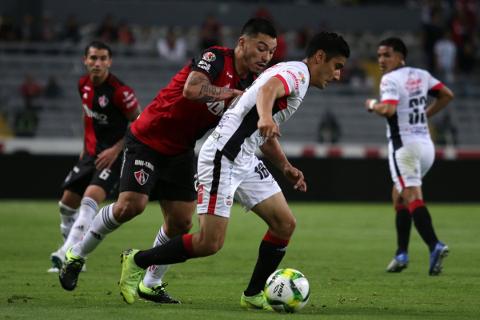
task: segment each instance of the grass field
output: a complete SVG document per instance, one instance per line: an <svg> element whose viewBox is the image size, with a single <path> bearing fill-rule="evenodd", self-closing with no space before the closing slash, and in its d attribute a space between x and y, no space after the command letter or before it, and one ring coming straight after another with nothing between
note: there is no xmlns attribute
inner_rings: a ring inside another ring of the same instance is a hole
<svg viewBox="0 0 480 320"><path fill-rule="evenodd" d="M300 314L289 315L242 310L239 306L239 297L247 283L255 261L259 242L265 231L264 223L255 216L236 207L233 212L224 248L216 256L189 261L172 267L166 277L170 294L182 300L183 305L167 306L139 301L132 305L126 305L120 298L116 284L120 273L119 255L122 249L132 247L149 248L161 222L158 206L153 202L144 214L109 236L87 261L88 272L82 273L76 291L66 292L60 286L56 275L46 273L49 263L49 253L59 246L58 215L55 201L1 201L0 206L0 319L283 319L480 319L480 245L477 238L480 233L480 205L463 205L431 204L430 208L438 234L451 247L451 254L446 260L443 274L437 277L428 277L428 251L415 231L411 243L409 268L400 274L388 274L383 270L393 255L395 241L392 209L386 204L291 204L297 218L297 229L281 266L297 268L308 277L311 287L311 299Z"/></svg>

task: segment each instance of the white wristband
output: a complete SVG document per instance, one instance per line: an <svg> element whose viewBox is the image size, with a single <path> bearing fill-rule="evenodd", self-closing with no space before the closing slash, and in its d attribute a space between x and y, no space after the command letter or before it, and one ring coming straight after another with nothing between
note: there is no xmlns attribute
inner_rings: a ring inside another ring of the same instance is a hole
<svg viewBox="0 0 480 320"><path fill-rule="evenodd" d="M368 105L368 109L369 111L373 111L374 110L374 106L378 101L375 99L371 99Z"/></svg>

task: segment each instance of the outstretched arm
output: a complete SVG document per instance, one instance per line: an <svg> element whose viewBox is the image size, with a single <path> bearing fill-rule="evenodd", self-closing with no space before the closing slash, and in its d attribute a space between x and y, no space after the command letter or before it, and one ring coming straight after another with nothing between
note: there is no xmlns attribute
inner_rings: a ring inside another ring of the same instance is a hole
<svg viewBox="0 0 480 320"><path fill-rule="evenodd" d="M267 159L273 163L275 167L279 169L287 179L290 182L294 185L294 189L304 192L308 189L304 177L303 172L291 165L282 149L280 144L277 138L269 138L260 148Z"/></svg>
<svg viewBox="0 0 480 320"><path fill-rule="evenodd" d="M191 71L186 81L183 91L183 96L188 99L200 102L208 102L219 101L234 97L243 94L240 90L223 87L219 87L211 84L210 80L207 75L201 72L195 71Z"/></svg>

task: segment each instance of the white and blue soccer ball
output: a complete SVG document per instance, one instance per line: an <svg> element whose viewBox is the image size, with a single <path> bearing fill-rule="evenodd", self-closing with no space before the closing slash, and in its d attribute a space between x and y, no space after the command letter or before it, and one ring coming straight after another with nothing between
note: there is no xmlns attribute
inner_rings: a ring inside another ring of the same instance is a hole
<svg viewBox="0 0 480 320"><path fill-rule="evenodd" d="M310 289L308 280L300 271L289 268L277 270L271 274L267 280L264 291L267 301L275 311L291 313L296 312L303 308L307 304L310 294Z"/></svg>

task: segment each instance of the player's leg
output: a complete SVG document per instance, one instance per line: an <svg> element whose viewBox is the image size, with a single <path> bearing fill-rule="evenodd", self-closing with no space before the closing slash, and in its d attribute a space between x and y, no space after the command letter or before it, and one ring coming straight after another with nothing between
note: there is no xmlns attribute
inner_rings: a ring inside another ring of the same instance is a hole
<svg viewBox="0 0 480 320"><path fill-rule="evenodd" d="M172 238L176 236L185 234L190 231L192 224L192 217L195 207L195 201L174 201L162 200L160 202L164 219L164 223L159 230L153 243L153 247L159 246L165 244ZM167 265L151 265L147 270L143 279L139 284L138 292L139 296L147 300L160 303L179 303L179 301L169 296L165 289L166 283L162 282L163 277L169 266Z"/></svg>
<svg viewBox="0 0 480 320"><path fill-rule="evenodd" d="M123 223L132 219L137 215L142 213L148 202L148 195L155 182L156 176L154 161L155 157L150 153L145 153L144 149L134 141L127 134L126 139L126 146L123 159L122 167L122 172L120 180L120 193L116 203L103 207L92 221L82 240L66 251L66 262L59 275L59 279L64 289L69 290L73 290L77 284L79 273L78 266L83 264L87 255L93 251L104 239L107 235L115 230Z"/></svg>
<svg viewBox="0 0 480 320"><path fill-rule="evenodd" d="M70 291L75 289L77 285L79 274L85 262L87 255L94 251L99 244L104 240L107 235L115 230L124 222L128 221L143 211L148 201L148 195L132 192L121 192L117 202L102 208L93 220L89 228L81 241L77 243L65 252L65 262L59 274L59 279L63 288Z"/></svg>
<svg viewBox="0 0 480 320"><path fill-rule="evenodd" d="M61 199L59 202L61 222L60 228L65 242L78 215L78 208L80 204L82 196L88 185L93 175L95 169L93 157L86 155L84 155L72 169L64 180L62 187L64 191ZM47 271L51 272L58 272L63 263L65 252L60 248L50 255L50 259L53 267Z"/></svg>
<svg viewBox="0 0 480 320"><path fill-rule="evenodd" d="M119 283L121 294L125 301L130 304L135 301L137 294L137 286L143 275L145 269L152 265L164 265L180 263L192 258L207 256L215 254L223 246L228 222L228 218L211 214L202 214L199 219L200 221L200 229L197 233L180 235L173 238L165 244L141 251L137 250L126 250L122 255L122 274Z"/></svg>
<svg viewBox="0 0 480 320"><path fill-rule="evenodd" d="M434 147L430 140L421 142L409 144L406 149L406 152L401 160L402 164L402 170L406 172L405 179L405 187L401 192L402 197L408 204L409 210L414 222L415 227L425 243L426 243L430 251L430 261L429 274L436 275L441 272L442 259L448 255L448 247L439 241L434 229L431 216L428 209L424 203L422 190L421 186L423 177L432 166L434 159ZM411 159L415 159L414 165L412 165Z"/></svg>
<svg viewBox="0 0 480 320"><path fill-rule="evenodd" d="M81 199L79 211L78 216L67 239L61 249L64 253L71 247L82 240L86 231L89 227L95 216L98 210L98 204L104 201L106 197L106 191L101 187L97 185L90 185L86 190L82 199Z"/></svg>
<svg viewBox="0 0 480 320"><path fill-rule="evenodd" d="M386 269L387 272L400 272L407 267L409 259L408 256L408 248L412 221L410 213L407 206L405 204L403 199L395 186L393 186L392 191L392 197L393 205L396 211L395 222L397 237L397 249L394 257L389 264Z"/></svg>
<svg viewBox="0 0 480 320"><path fill-rule="evenodd" d="M61 234L64 241L66 240L77 217L78 209L81 199L81 195L69 190L64 190L61 200L59 201L60 221L61 219L60 228Z"/></svg>
<svg viewBox="0 0 480 320"><path fill-rule="evenodd" d="M159 173L159 179L151 193L150 198L159 200L164 219L164 223L156 235L153 247L166 243L172 238L176 236L188 233L192 225L192 218L195 208L195 202L197 195L194 185L195 165L195 156L192 149L182 154L175 156L160 156L163 170ZM179 303L168 295L165 290L165 284L161 281L168 268L166 265L155 265L148 268L144 278L139 284L139 288L138 292L141 297L148 300L160 303Z"/></svg>
<svg viewBox="0 0 480 320"><path fill-rule="evenodd" d="M267 223L268 229L260 244L256 263L248 285L241 298L241 307L254 308L270 309L263 296L263 290L266 281L270 274L274 272L278 267L286 252L286 248L295 229L296 221L285 199L283 193L279 192L253 207L252 210Z"/></svg>
<svg viewBox="0 0 480 320"><path fill-rule="evenodd" d="M58 273L63 264L65 253L62 249L65 244L68 240L69 235L78 215L78 211L77 209L80 204L81 196L78 194L69 190L64 190L62 197L58 204L59 204L60 218L60 231L64 242L60 248L50 254L50 260L52 264L51 268L47 270L50 273Z"/></svg>
<svg viewBox="0 0 480 320"><path fill-rule="evenodd" d="M254 158L250 167L244 174L244 179L236 191L236 198L247 210L250 209L265 221L268 225L268 229L261 242L259 248L257 261L249 283L245 291L241 294L240 305L245 308L250 308L271 310L263 294L263 290L266 280L271 273L276 270L285 253L286 246L295 228L295 219L277 183L263 163L260 159Z"/></svg>
<svg viewBox="0 0 480 320"><path fill-rule="evenodd" d="M232 174L233 168L230 161L225 158L214 148L203 153L205 144L199 157L199 184L197 210L200 216L200 229L197 233L191 234L178 235L163 245L141 251L136 250L123 252L122 257L122 274L119 284L121 293L127 303L134 303L137 292L136 288L144 270L152 265L162 265L179 263L191 258L201 257L215 254L223 245L233 198L233 193L236 187L231 185L229 178Z"/></svg>

